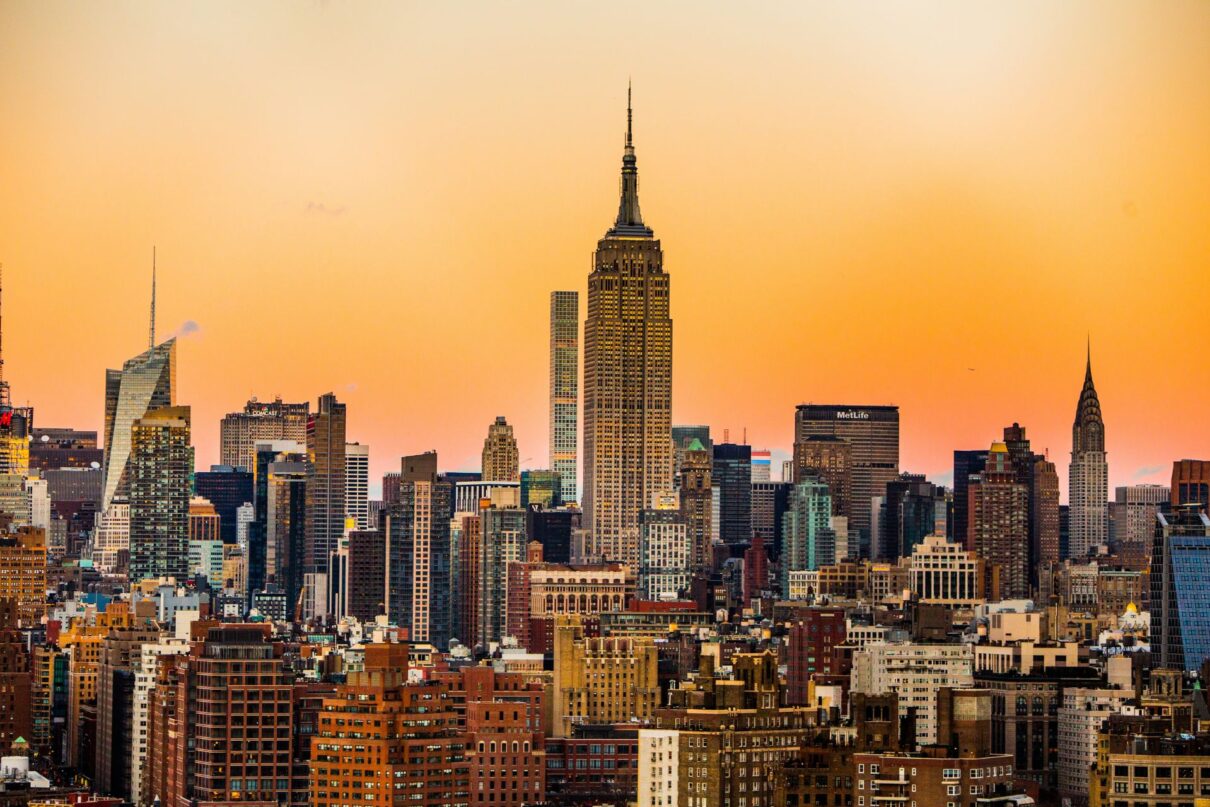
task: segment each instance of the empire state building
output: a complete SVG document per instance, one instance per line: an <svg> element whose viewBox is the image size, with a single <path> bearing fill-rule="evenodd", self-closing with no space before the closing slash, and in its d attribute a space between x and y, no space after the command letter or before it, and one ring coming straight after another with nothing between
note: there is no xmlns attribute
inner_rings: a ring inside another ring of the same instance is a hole
<svg viewBox="0 0 1210 807"><path fill-rule="evenodd" d="M637 166L632 134L632 116L628 90L627 122L618 214L615 223L598 243L589 280L584 338L583 442L584 458L584 508L590 553L598 557L637 565L639 558L639 511L650 506L653 492L672 490L673 452L671 436L672 323L669 314L669 276L664 272L661 244L643 222L639 208Z"/></svg>

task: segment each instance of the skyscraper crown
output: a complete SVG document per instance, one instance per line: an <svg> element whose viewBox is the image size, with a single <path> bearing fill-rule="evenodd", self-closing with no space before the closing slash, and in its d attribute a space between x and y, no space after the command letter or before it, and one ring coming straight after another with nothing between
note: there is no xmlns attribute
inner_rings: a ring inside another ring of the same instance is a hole
<svg viewBox="0 0 1210 807"><path fill-rule="evenodd" d="M624 236L653 237L653 231L643 223L639 206L638 193L637 163L633 142L631 92L628 85L627 122L621 180L619 209L615 225L608 231L607 236Z"/></svg>
<svg viewBox="0 0 1210 807"><path fill-rule="evenodd" d="M1098 397L1093 380L1091 369L1090 346L1089 347L1086 363L1086 372L1083 386L1080 395L1073 425L1073 454L1088 452L1104 452L1104 424Z"/></svg>

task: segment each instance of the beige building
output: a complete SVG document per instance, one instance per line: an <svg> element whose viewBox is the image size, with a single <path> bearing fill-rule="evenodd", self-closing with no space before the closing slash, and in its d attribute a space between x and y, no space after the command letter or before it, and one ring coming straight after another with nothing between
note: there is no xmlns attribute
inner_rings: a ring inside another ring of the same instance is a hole
<svg viewBox="0 0 1210 807"><path fill-rule="evenodd" d="M658 661L656 648L652 640L644 638L585 638L580 617L567 617L559 620L555 629L553 716L555 736L569 736L574 723L624 723L632 720L649 721L659 704Z"/></svg>
<svg viewBox="0 0 1210 807"><path fill-rule="evenodd" d="M909 708L916 707L917 741L922 744L937 743L937 693L941 687L969 687L973 685L972 663L973 655L969 646L960 644L922 644L904 642L888 644L872 644L855 653L851 678L851 692L873 695L891 693L897 695L900 717L907 717Z"/></svg>
<svg viewBox="0 0 1210 807"><path fill-rule="evenodd" d="M921 543L915 546L909 563L910 589L922 603L939 604L954 608L969 608L984 602L984 562L976 552L967 550L962 544L948 541L943 535L926 536Z"/></svg>
<svg viewBox="0 0 1210 807"><path fill-rule="evenodd" d="M253 397L245 406L243 411L226 415L220 423L220 461L222 465L241 466L249 470L255 470L255 447L258 442L277 441L289 441L305 445L307 423L309 412L309 403L284 403L280 397L271 402L262 402Z"/></svg>
<svg viewBox="0 0 1210 807"><path fill-rule="evenodd" d="M1075 667L1079 665L1078 643L1068 642L1057 644L1039 644L1032 641L1025 641L1008 644L976 645L974 652L974 667L977 672L1009 673L1014 672L1024 675L1043 672L1046 668L1059 667Z"/></svg>
<svg viewBox="0 0 1210 807"><path fill-rule="evenodd" d="M671 435L672 361L672 321L669 314L669 276L664 270L662 249L652 230L644 224L639 210L637 164L628 120L617 221L598 243L588 281L587 316L584 327L583 440L584 462L584 517L591 555L637 567L639 556L639 515L654 492L672 488L674 450Z"/></svg>
<svg viewBox="0 0 1210 807"><path fill-rule="evenodd" d="M482 472L481 479L486 482L516 482L520 481L519 460L519 452L512 427L503 416L498 416L489 428L482 452Z"/></svg>

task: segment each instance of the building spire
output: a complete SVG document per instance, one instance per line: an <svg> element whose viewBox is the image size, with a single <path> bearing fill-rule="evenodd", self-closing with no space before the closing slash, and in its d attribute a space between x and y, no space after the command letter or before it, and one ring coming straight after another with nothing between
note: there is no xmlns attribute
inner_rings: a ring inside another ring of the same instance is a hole
<svg viewBox="0 0 1210 807"><path fill-rule="evenodd" d="M624 148L619 209L615 225L610 231L610 235L626 235L648 237L653 235L652 231L644 225L639 207L638 194L637 162L634 149L633 134L632 85L628 81L627 102L627 121Z"/></svg>
<svg viewBox="0 0 1210 807"><path fill-rule="evenodd" d="M149 350L154 349L155 345L156 298L156 248L153 244L153 268L151 290L150 313L149 336Z"/></svg>
<svg viewBox="0 0 1210 807"><path fill-rule="evenodd" d="M1087 336L1086 359L1086 380L1091 380L1092 375L1091 372L1091 351L1090 332Z"/></svg>

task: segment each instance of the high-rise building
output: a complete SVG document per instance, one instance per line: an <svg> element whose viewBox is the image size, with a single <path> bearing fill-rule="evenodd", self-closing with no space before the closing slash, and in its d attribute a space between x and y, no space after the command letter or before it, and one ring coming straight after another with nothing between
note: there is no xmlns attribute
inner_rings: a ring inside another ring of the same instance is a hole
<svg viewBox="0 0 1210 807"><path fill-rule="evenodd" d="M325 698L311 744L310 804L319 807L345 807L351 804L379 804L364 797L381 795L383 804L400 802L419 807L467 807L470 802L469 768L465 756L465 738L460 732L452 698L445 682L408 683L408 646L400 644L370 644L366 646L364 669L348 673L347 681L339 685L333 697ZM363 750L365 763L345 749L350 744Z"/></svg>
<svg viewBox="0 0 1210 807"><path fill-rule="evenodd" d="M748 445L717 443L713 445L712 483L719 498L719 510L718 537L725 544L736 545L749 543L752 535L751 495L752 491L751 464L751 449Z"/></svg>
<svg viewBox="0 0 1210 807"><path fill-rule="evenodd" d="M943 489L927 481L923 475L905 474L887 484L879 516L877 551L871 553L879 560L896 560L911 556L913 549L928 535L945 534L947 527L949 502Z"/></svg>
<svg viewBox="0 0 1210 807"><path fill-rule="evenodd" d="M387 583L386 612L394 624L407 629L410 640L430 642L440 648L446 647L451 634L450 524L453 512L453 485L438 476L436 452L402 457L401 464L400 501L384 511L384 532L386 541Z"/></svg>
<svg viewBox="0 0 1210 807"><path fill-rule="evenodd" d="M485 439L482 455L482 469L481 480L489 482L496 482L500 481L519 482L519 453L512 426L508 424L505 417L497 416L494 422L489 428L488 434Z"/></svg>
<svg viewBox="0 0 1210 807"><path fill-rule="evenodd" d="M54 427L50 428L32 428L30 438L30 468L43 473L50 470L72 468L92 468L94 462L99 469L104 461L104 450L97 445L97 432Z"/></svg>
<svg viewBox="0 0 1210 807"><path fill-rule="evenodd" d="M1198 503L1166 506L1157 513L1149 575L1151 592L1150 605L1150 641L1153 663L1159 667L1195 671L1210 657L1210 610L1207 606L1206 581L1210 579L1210 519Z"/></svg>
<svg viewBox="0 0 1210 807"><path fill-rule="evenodd" d="M654 493L672 488L673 456L671 433L672 368L672 321L669 315L669 275L664 271L662 247L651 229L644 224L639 210L637 169L628 100L628 120L623 161L619 210L615 223L598 243L588 284L588 302L584 336L584 484L583 497L585 520L593 555L637 565L639 538L639 515Z"/></svg>
<svg viewBox="0 0 1210 807"><path fill-rule="evenodd" d="M220 586L223 581L223 545L221 539L221 519L212 503L203 498L195 497L190 500L188 512L189 568L189 575L204 575L213 586Z"/></svg>
<svg viewBox="0 0 1210 807"><path fill-rule="evenodd" d="M562 502L577 502L578 455L577 450L579 420L578 413L579 295L577 291L552 291L550 301L550 401L549 424L549 468L560 475Z"/></svg>
<svg viewBox="0 0 1210 807"><path fill-rule="evenodd" d="M132 757L134 742L135 675L134 668L144 643L156 642L161 638L158 631L145 625L114 629L102 642L97 674L97 741L95 745L96 788L98 792L130 799L133 791Z"/></svg>
<svg viewBox="0 0 1210 807"><path fill-rule="evenodd" d="M220 536L222 541L227 544L237 543L238 513L240 506L254 502L253 483L255 464L254 458L251 464L242 469L226 465L212 465L209 471L195 472L194 477L194 491L196 495L204 498L211 502L220 518Z"/></svg>
<svg viewBox="0 0 1210 807"><path fill-rule="evenodd" d="M1091 360L1089 351L1084 382L1080 395L1073 424L1073 443L1069 473L1069 557L1082 558L1108 543L1108 479L1105 446L1105 426L1091 371Z"/></svg>
<svg viewBox="0 0 1210 807"><path fill-rule="evenodd" d="M132 424L129 456L130 546L129 575L132 581L171 576L183 581L187 576L189 551L188 532L190 489L189 478L193 468L193 454L190 442L190 409L184 405L151 409Z"/></svg>
<svg viewBox="0 0 1210 807"><path fill-rule="evenodd" d="M766 483L771 481L772 459L772 455L770 451L766 449L755 449L751 451L751 478L753 483Z"/></svg>
<svg viewBox="0 0 1210 807"><path fill-rule="evenodd" d="M965 544L969 550L973 548L973 540L970 534L970 520L968 512L969 495L968 490L970 478L982 472L986 462L988 453L986 449L958 450L953 451L954 461L953 492L953 516L950 532L951 539Z"/></svg>
<svg viewBox="0 0 1210 807"><path fill-rule="evenodd" d="M851 678L851 692L872 695L891 693L897 694L900 719L905 719L915 710L916 741L924 746L938 742L939 715L937 694L944 687L971 687L973 683L973 655L970 644L930 644L910 642L893 643L869 643L854 654Z"/></svg>
<svg viewBox="0 0 1210 807"><path fill-rule="evenodd" d="M966 549L963 544L947 540L944 534L929 535L914 546L910 561L910 589L921 603L945 605L954 608L971 608L984 601L985 561L976 552Z"/></svg>
<svg viewBox="0 0 1210 807"><path fill-rule="evenodd" d="M1037 586L1040 575L1060 561L1062 557L1060 542L1060 501L1059 480L1055 464L1042 456L1034 455L1033 468L1033 479L1030 504L1031 568L1031 580Z"/></svg>
<svg viewBox="0 0 1210 807"><path fill-rule="evenodd" d="M176 340L170 339L125 362L122 370L107 370L106 381L105 442L105 477L102 495L102 509L107 509L116 496L126 496L128 492L132 434L135 423L153 409L173 406L175 398L176 360Z"/></svg>
<svg viewBox="0 0 1210 807"><path fill-rule="evenodd" d="M18 408L12 407L10 387L3 371L4 366L2 349L0 349L0 474L10 474L20 476L27 476L30 469L30 439L33 427L33 409L28 407Z"/></svg>
<svg viewBox="0 0 1210 807"><path fill-rule="evenodd" d="M795 485L790 494L788 509L783 520L783 534L781 547L780 574L782 596L787 596L789 592L789 577L791 572L816 569L836 562L836 534L832 527L832 516L831 494L828 485L821 480L808 476Z"/></svg>
<svg viewBox="0 0 1210 807"><path fill-rule="evenodd" d="M1204 510L1210 511L1210 460L1200 460L1185 459L1174 462L1171 483L1171 504L1175 507L1186 504L1199 503Z"/></svg>
<svg viewBox="0 0 1210 807"><path fill-rule="evenodd" d="M492 643L497 643L504 637L507 618L507 585L509 564L525 561L526 557L526 510L522 510L515 490L501 488L479 511L479 540L462 555L462 561L471 560L476 571L473 590L465 593L474 599L473 624L463 626L468 637L473 636L476 645L486 648ZM472 559L468 557L471 552L477 556Z"/></svg>
<svg viewBox="0 0 1210 807"><path fill-rule="evenodd" d="M987 561L989 578L988 593L991 599L1016 599L1030 597L1029 536L1030 515L1028 487L1019 480L1010 453L1003 442L992 443L983 471L968 481L968 515L974 550Z"/></svg>
<svg viewBox="0 0 1210 807"><path fill-rule="evenodd" d="M856 534L862 548L869 546L872 532L871 500L884 493L886 483L896 478L899 472L899 411L897 406L869 406L804 404L797 407L795 422L795 444L805 443L812 435L843 439L851 444L851 498L847 514L850 533Z"/></svg>
<svg viewBox="0 0 1210 807"><path fill-rule="evenodd" d="M384 611L386 600L386 578L387 574L385 537L382 530L367 531L351 531L349 535L346 599L346 614L364 622L371 622Z"/></svg>
<svg viewBox="0 0 1210 807"><path fill-rule="evenodd" d="M583 513L577 508L572 507L546 508L535 508L531 507L526 510L527 527L527 542L538 542L542 548L543 560L552 563L570 563L572 559L575 535L580 529Z"/></svg>
<svg viewBox="0 0 1210 807"><path fill-rule="evenodd" d="M818 478L828 486L832 501L833 515L849 518L852 512L852 444L844 438L815 434L794 442L794 449L792 482L797 483L809 477Z"/></svg>
<svg viewBox="0 0 1210 807"><path fill-rule="evenodd" d="M345 449L345 501L346 515L353 520L357 530L369 530L369 490L368 486L369 468L369 445L357 443L347 443Z"/></svg>
<svg viewBox="0 0 1210 807"><path fill-rule="evenodd" d="M1115 489L1114 516L1110 538L1111 548L1126 568L1142 571L1148 569L1156 525L1156 515L1161 505L1171 501L1171 491L1167 486L1147 484L1120 486Z"/></svg>
<svg viewBox="0 0 1210 807"><path fill-rule="evenodd" d="M306 492L309 478L307 461L303 454L279 453L266 467L267 476L265 524L265 566L268 585L276 585L286 596L288 614L292 616L302 591L308 563L306 548L307 527Z"/></svg>
<svg viewBox="0 0 1210 807"><path fill-rule="evenodd" d="M696 438L699 443L708 453L712 448L713 444L710 437L710 427L706 425L672 425L672 434L674 457L674 465L673 472L675 480L679 483L679 475L684 464L686 451Z"/></svg>
<svg viewBox="0 0 1210 807"><path fill-rule="evenodd" d="M562 494L563 486L561 477L556 471L548 470L528 470L520 473L520 507L525 508L536 506L545 508L560 507L563 503Z"/></svg>
<svg viewBox="0 0 1210 807"><path fill-rule="evenodd" d="M28 744L33 733L32 686L30 650L26 647L17 601L5 598L0 600L0 751L10 755L17 753L21 750L16 744L19 739Z"/></svg>
<svg viewBox="0 0 1210 807"><path fill-rule="evenodd" d="M47 572L47 556L46 531L41 528L26 526L9 533L0 533L0 600L10 600L14 605L19 624L14 624L13 628L31 629L39 624L46 612Z"/></svg>
<svg viewBox="0 0 1210 807"><path fill-rule="evenodd" d="M690 580L690 545L684 519L673 498L671 503L662 501L641 513L641 539L638 584L640 595L649 600L658 600L665 596L676 598L688 589Z"/></svg>
<svg viewBox="0 0 1210 807"><path fill-rule="evenodd" d="M242 412L228 413L220 423L220 464L252 470L255 464L255 447L257 443L268 441L288 441L305 444L310 410L309 402L295 403L286 403L279 397L269 402L259 401L254 397L247 402Z"/></svg>
<svg viewBox="0 0 1210 807"><path fill-rule="evenodd" d="M752 528L753 536L762 538L770 550L772 559L776 559L780 553L782 526L785 513L788 508L789 496L793 486L790 482L760 482L754 481L752 485Z"/></svg>
<svg viewBox="0 0 1210 807"><path fill-rule="evenodd" d="M346 405L338 402L332 392L319 397L317 411L308 416L306 432L308 476L306 489L307 529L306 565L308 571L323 571L327 569L329 556L337 547L344 530L345 512L345 487Z"/></svg>
<svg viewBox="0 0 1210 807"><path fill-rule="evenodd" d="M247 526L246 558L247 591L250 601L256 592L264 590L276 572L269 565L269 529L268 522L270 465L278 462L297 461L307 456L304 444L290 441L263 441L256 444L254 453L253 519Z"/></svg>
<svg viewBox="0 0 1210 807"><path fill-rule="evenodd" d="M680 510L686 526L686 533L690 546L690 572L695 573L704 573L712 567L713 506L712 453L698 437L693 437L682 453L683 459L679 470L680 486Z"/></svg>
<svg viewBox="0 0 1210 807"><path fill-rule="evenodd" d="M555 627L554 658L554 736L570 736L574 723L607 723L649 720L659 704L658 655L654 642L649 638L597 638L585 636L583 617L575 615L559 618Z"/></svg>

